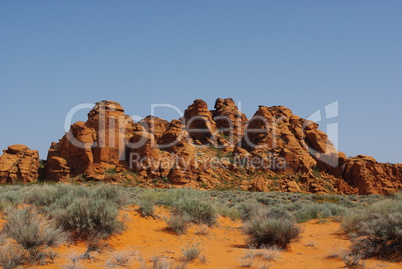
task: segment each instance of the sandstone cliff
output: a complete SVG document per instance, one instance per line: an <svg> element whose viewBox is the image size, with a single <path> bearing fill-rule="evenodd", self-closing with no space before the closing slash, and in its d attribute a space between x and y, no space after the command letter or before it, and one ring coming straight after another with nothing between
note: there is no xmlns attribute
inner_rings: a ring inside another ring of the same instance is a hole
<svg viewBox="0 0 402 269"><path fill-rule="evenodd" d="M294 115L290 109L282 106L261 106L249 120L239 109L231 98L224 99L218 98L215 103L214 110L209 110L208 105L202 100L198 99L185 110L183 119L170 122L150 115L137 124L124 114L124 110L118 103L110 101L99 102L89 113L87 121L74 123L68 133L57 143L53 143L49 151L46 168L47 180L61 180L73 177L80 179L110 180L144 186L169 188L172 184L209 189L237 189L261 191L278 191L328 193L354 193L363 194L380 193L385 194L402 188L402 165L377 163L373 158L361 155L348 159L342 152L338 152L328 139L326 134L319 130L317 124Z"/></svg>
<svg viewBox="0 0 402 269"><path fill-rule="evenodd" d="M374 158L360 155L348 159L344 153L337 151L325 133L318 129L318 124L294 115L290 109L282 106L260 106L254 115L249 119L242 113L231 98L224 99L218 98L212 111L203 100L198 99L186 109L182 118L170 122L150 115L137 123L124 113L124 109L117 103L112 101L101 101L89 112L87 121L72 124L69 131L57 142L52 143L48 153L46 165L46 180L53 181L68 180L87 180L114 181L135 186L169 188L175 185L207 189L237 189L257 191L277 191L348 194L386 194L402 188L402 164L390 164L378 163ZM19 144L9 147L0 158L0 182L33 181L37 179L39 163L37 152Z"/></svg>

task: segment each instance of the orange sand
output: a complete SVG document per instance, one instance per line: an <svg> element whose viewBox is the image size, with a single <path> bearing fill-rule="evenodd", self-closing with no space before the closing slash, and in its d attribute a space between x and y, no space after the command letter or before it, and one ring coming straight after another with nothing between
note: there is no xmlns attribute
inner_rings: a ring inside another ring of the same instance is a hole
<svg viewBox="0 0 402 269"><path fill-rule="evenodd" d="M201 256L205 257L206 262L198 259L189 263L187 268L242 268L242 257L249 252L258 252L259 250L247 249L245 245L245 237L242 233L240 222L221 217L215 227L209 229L206 235L197 234L200 228L194 224L184 235L177 235L167 231L163 216L167 216L168 212L162 208L157 210L158 218L142 218L133 206L127 212L129 219L126 231L107 240L108 246L99 253L93 253L94 259L79 262L85 268L104 268L106 262L115 252L128 251L135 253L130 259L130 268L140 268L139 256L151 266L151 258L157 256L163 256L168 260L178 263L182 255L181 249L196 244L203 249ZM340 258L325 258L330 254L347 249L350 243L346 237L339 233L339 223L330 221L321 223L315 220L300 225L303 229L300 241L292 243L289 250L281 252L278 258L273 262L268 262L259 258L255 259L251 268L260 268L264 265L269 265L273 268L295 268L299 269L306 268L341 268L345 265ZM80 254L85 253L85 244L75 244L73 245L63 245L53 250L59 254L54 263L43 266L36 266L30 268L60 268L64 265L70 263L68 258L73 253ZM391 263L375 260L367 260L365 268L381 268L385 266L389 269L401 268L402 264Z"/></svg>

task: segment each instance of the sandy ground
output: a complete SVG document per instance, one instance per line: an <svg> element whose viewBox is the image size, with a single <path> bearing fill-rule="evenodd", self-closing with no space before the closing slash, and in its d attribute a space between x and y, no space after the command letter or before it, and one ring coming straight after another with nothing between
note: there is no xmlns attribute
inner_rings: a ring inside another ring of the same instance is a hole
<svg viewBox="0 0 402 269"><path fill-rule="evenodd" d="M339 258L328 258L329 255L339 253L347 249L350 244L347 238L339 232L340 224L332 221L320 222L313 220L304 224L300 224L303 230L300 240L291 244L289 250L280 252L275 261L267 261L260 257L253 259L241 258L251 253L257 253L261 251L249 249L245 246L246 237L242 234L240 222L221 217L215 227L207 229L207 235L204 228L194 225L183 235L177 235L166 230L167 226L163 219L169 213L163 209L157 209L158 218L142 218L134 207L126 211L129 217L126 231L107 240L107 246L99 253L93 253L93 259L78 261L82 268L111 268L106 266L107 260L112 260L120 252L131 255L129 265L115 268L141 268L141 261L151 268L151 258L161 255L165 260L179 264L182 256L182 249L188 248L195 245L202 249L199 258L187 264L187 268L243 268L251 263L250 268L295 268L299 269L326 268L343 268L344 262ZM84 253L86 249L85 244L81 243L70 245L63 245L53 250L59 254L54 263L43 266L34 266L29 268L63 268L67 265L72 264L71 258ZM377 260L367 260L365 268L402 268L402 264L391 263Z"/></svg>

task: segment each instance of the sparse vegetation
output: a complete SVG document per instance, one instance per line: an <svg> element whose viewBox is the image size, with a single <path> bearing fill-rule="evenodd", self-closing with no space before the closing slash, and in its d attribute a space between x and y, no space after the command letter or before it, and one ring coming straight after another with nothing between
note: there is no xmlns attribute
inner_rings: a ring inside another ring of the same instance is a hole
<svg viewBox="0 0 402 269"><path fill-rule="evenodd" d="M52 258L52 253L47 251L47 247L57 246L65 241L66 235L60 226L57 228L54 222L38 214L34 208L30 207L25 207L21 208L13 208L6 211L6 222L2 231L5 236L6 237L14 239L27 253L27 258L31 261L35 261L48 258ZM11 246L7 249L14 248L14 247Z"/></svg>
<svg viewBox="0 0 402 269"><path fill-rule="evenodd" d="M82 256L77 253L73 252L75 253L70 253L69 257L68 258L69 262L62 267L64 269L84 269L80 262L81 257Z"/></svg>
<svg viewBox="0 0 402 269"><path fill-rule="evenodd" d="M240 258L240 266L244 268L258 267L254 264L258 261L263 262L261 266L258 268L269 268L270 266L271 265L264 263L267 262L272 262L276 260L279 257L280 253L279 249L275 247L271 248L262 250L250 250L246 252L244 256Z"/></svg>
<svg viewBox="0 0 402 269"><path fill-rule="evenodd" d="M187 268L187 262L184 262L177 264L174 263L161 256L156 256L151 259L152 265L148 267L147 267L145 263L142 263L141 269L183 269Z"/></svg>
<svg viewBox="0 0 402 269"><path fill-rule="evenodd" d="M349 268L353 269L364 268L366 267L364 261L362 261L362 257L363 256L349 253L344 253L346 254L342 255L342 259L345 264L345 268Z"/></svg>
<svg viewBox="0 0 402 269"><path fill-rule="evenodd" d="M203 224L199 225L195 232L198 235L207 235L209 233L209 229L210 229L207 225Z"/></svg>
<svg viewBox="0 0 402 269"><path fill-rule="evenodd" d="M198 258L200 255L202 251L202 249L198 247L200 246L194 245L193 246L187 247L182 249L182 253L183 255L182 260L185 262L189 262L194 260Z"/></svg>
<svg viewBox="0 0 402 269"><path fill-rule="evenodd" d="M134 253L127 251L119 251L117 252L113 252L110 256L110 257L106 262L106 267L109 268L117 267L122 266L128 266L128 264L130 260L131 257Z"/></svg>
<svg viewBox="0 0 402 269"><path fill-rule="evenodd" d="M22 265L26 258L26 253L21 246L10 243L7 243L1 246L0 247L0 266L5 269L12 269Z"/></svg>
<svg viewBox="0 0 402 269"><path fill-rule="evenodd" d="M149 191L147 191L140 195L138 200L137 203L139 207L139 211L143 217L152 216L154 216L155 207L154 207L157 203L159 198L158 193Z"/></svg>
<svg viewBox="0 0 402 269"><path fill-rule="evenodd" d="M185 233L187 230L191 221L189 217L187 215L177 214L172 214L170 217L165 219L166 222L170 230L180 235L181 234Z"/></svg>
<svg viewBox="0 0 402 269"><path fill-rule="evenodd" d="M347 213L343 220L342 225L343 229L349 234L352 239L352 255L362 257L360 258L378 257L384 259L401 260L402 256L401 252L402 246L402 201L389 199L374 204L365 209L354 210Z"/></svg>
<svg viewBox="0 0 402 269"><path fill-rule="evenodd" d="M6 268L14 268L25 264L49 262L55 257L50 248L66 238L86 240L87 251L78 255L66 268L79 268L78 260L85 258L94 258L91 254L95 251L106 250L104 239L123 230L125 219L121 209L132 209L126 205L138 205L142 216L155 216L155 210L160 207L170 210L170 217L165 218L168 229L178 234L184 234L191 223L198 225L193 232L196 236L208 234L214 235L214 230L209 228L216 223L218 215L229 217L234 220L239 219L243 222L243 230L247 236L246 244L250 247L265 250L250 250L251 254L241 259L242 266L269 267L269 263L275 261L279 255L279 250L286 249L291 242L297 239L301 231L296 222L305 222L314 219L326 221L330 218L336 221L342 219L342 227L349 235L353 243L351 250L347 253L337 254L337 258L344 261L347 267L356 268L364 266L363 258L377 257L382 259L397 260L401 258L399 251L402 247L401 225L402 221L402 195L396 192L386 197L378 195L359 196L355 195L345 196L291 193L268 193L229 191L204 191L188 189L167 189L149 190L103 184L80 185L58 184L35 184L30 186L18 185L0 187L0 207L7 222L1 234L8 239L0 240L0 265ZM174 264L171 260L161 257L152 262L152 268L184 268L191 260L207 261L200 254L201 250L197 245L182 249L182 263ZM105 265L109 267L126 266L129 256L113 252ZM306 246L315 246L308 242Z"/></svg>

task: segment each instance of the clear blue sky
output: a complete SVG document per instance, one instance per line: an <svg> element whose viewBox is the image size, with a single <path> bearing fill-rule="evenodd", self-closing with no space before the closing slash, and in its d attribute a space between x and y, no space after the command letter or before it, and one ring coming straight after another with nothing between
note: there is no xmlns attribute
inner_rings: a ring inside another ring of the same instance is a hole
<svg viewBox="0 0 402 269"><path fill-rule="evenodd" d="M81 103L93 103L104 99L115 100L125 108L128 115L150 115L150 105L154 103L170 103L184 110L196 98L205 99L212 110L216 97L231 97L242 104L242 110L250 118L260 105L284 105L292 109L295 114L305 118L334 101L339 101L339 117L327 122L339 122L339 149L349 155L366 154L384 162L402 162L402 1L238 1L234 0L218 1L8 1L2 0L0 4L0 87L1 95L0 118L0 148L5 149L7 145L21 143L40 151L41 158L45 159L50 143L61 138L64 132L64 119L70 108ZM158 116L171 119L176 116L169 111L160 110ZM80 113L74 120L86 120L86 113ZM320 127L325 131L325 120Z"/></svg>

